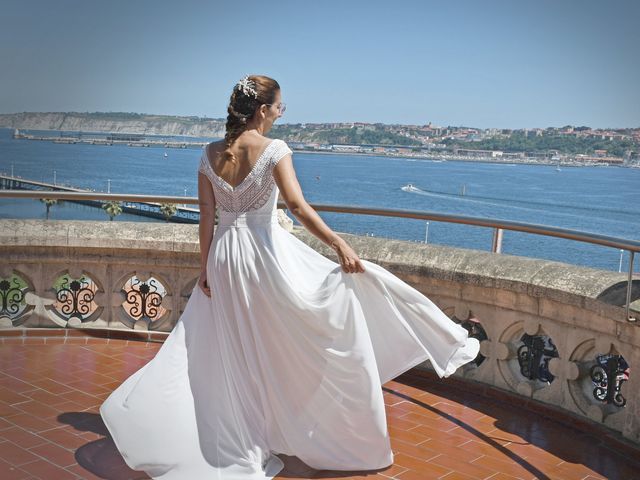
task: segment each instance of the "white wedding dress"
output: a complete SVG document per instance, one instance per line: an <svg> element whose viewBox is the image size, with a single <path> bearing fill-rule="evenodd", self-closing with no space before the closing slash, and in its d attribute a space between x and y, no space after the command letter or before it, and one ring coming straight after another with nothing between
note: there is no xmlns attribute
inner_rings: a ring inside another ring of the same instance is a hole
<svg viewBox="0 0 640 480"><path fill-rule="evenodd" d="M429 358L439 376L447 376L477 356L479 344L423 295L378 265L363 260L366 273L344 274L339 265L316 252L278 225L276 206L278 191L272 176L272 169L290 150L282 140L272 140L242 183L234 188L215 174L204 150L199 169L210 179L220 215L208 256L207 277L213 293L208 298L196 284L179 321L154 358L117 388L99 409L103 419L126 463L133 469L146 471L151 477L166 480L243 480L272 478L284 467L277 453L296 456L315 469L344 470L367 470L387 467L393 463L381 385Z"/></svg>

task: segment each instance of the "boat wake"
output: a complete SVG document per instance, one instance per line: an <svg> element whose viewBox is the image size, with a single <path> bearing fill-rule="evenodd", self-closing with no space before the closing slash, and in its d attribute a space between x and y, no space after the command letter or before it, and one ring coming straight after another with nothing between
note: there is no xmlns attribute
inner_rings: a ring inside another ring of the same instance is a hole
<svg viewBox="0 0 640 480"><path fill-rule="evenodd" d="M573 217L582 217L582 215L578 215L567 212L560 212L559 209L572 209L582 211L586 210L592 213L595 211L606 213L614 213L634 216L638 216L638 211L620 210L591 206L583 206L567 204L558 204L546 202L526 201L522 200L472 195L465 195L425 190L410 183L400 188L403 191L431 197L446 198L453 200L461 201L499 207L508 207L513 209L540 212L544 212ZM606 217L602 219L616 222L617 220ZM515 204L523 204L527 206L513 205ZM550 211L549 207L555 211Z"/></svg>
<svg viewBox="0 0 640 480"><path fill-rule="evenodd" d="M406 185L402 187L401 186L401 190L408 192L423 193L428 193L426 192L425 192L419 188L414 186L414 185L410 183Z"/></svg>

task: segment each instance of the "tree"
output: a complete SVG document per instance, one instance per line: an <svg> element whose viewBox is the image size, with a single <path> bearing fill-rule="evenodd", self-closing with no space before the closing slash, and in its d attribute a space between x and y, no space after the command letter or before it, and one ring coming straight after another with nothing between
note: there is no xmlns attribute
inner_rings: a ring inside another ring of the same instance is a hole
<svg viewBox="0 0 640 480"><path fill-rule="evenodd" d="M58 203L58 200L54 199L49 199L41 198L40 201L44 203L46 207L46 217L47 221L49 219L50 209L52 206Z"/></svg>
<svg viewBox="0 0 640 480"><path fill-rule="evenodd" d="M122 213L123 210L121 202L115 201L107 201L102 207L110 218L112 222L114 217Z"/></svg>
<svg viewBox="0 0 640 480"><path fill-rule="evenodd" d="M176 213L177 209L176 205L171 203L161 203L160 206L160 210L163 215L164 216L166 221L169 222L170 218Z"/></svg>

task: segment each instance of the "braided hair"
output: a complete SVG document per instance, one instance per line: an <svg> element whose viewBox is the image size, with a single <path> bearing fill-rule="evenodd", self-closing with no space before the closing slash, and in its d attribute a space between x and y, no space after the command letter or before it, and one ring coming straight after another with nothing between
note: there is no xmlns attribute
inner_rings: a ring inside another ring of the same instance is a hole
<svg viewBox="0 0 640 480"><path fill-rule="evenodd" d="M230 149L235 140L246 130L247 122L253 118L258 108L263 104L271 104L275 99L276 94L280 87L278 83L273 79L265 76L257 75L252 75L244 78L234 86L227 110L228 114L226 124L226 131L224 139L226 148L222 153L223 160L235 163L236 159Z"/></svg>

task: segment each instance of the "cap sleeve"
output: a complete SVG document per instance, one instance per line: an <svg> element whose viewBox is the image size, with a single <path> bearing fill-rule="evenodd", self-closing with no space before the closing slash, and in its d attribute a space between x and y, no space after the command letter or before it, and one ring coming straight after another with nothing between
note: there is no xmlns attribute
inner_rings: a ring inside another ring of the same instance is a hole
<svg viewBox="0 0 640 480"><path fill-rule="evenodd" d="M198 172L205 174L207 173L206 164L207 160L206 155L206 147L204 147L201 154L200 161L198 168Z"/></svg>
<svg viewBox="0 0 640 480"><path fill-rule="evenodd" d="M273 151L271 157L271 163L274 167L282 158L288 154L292 154L292 150L288 147L287 143L279 139L273 140L274 144Z"/></svg>

